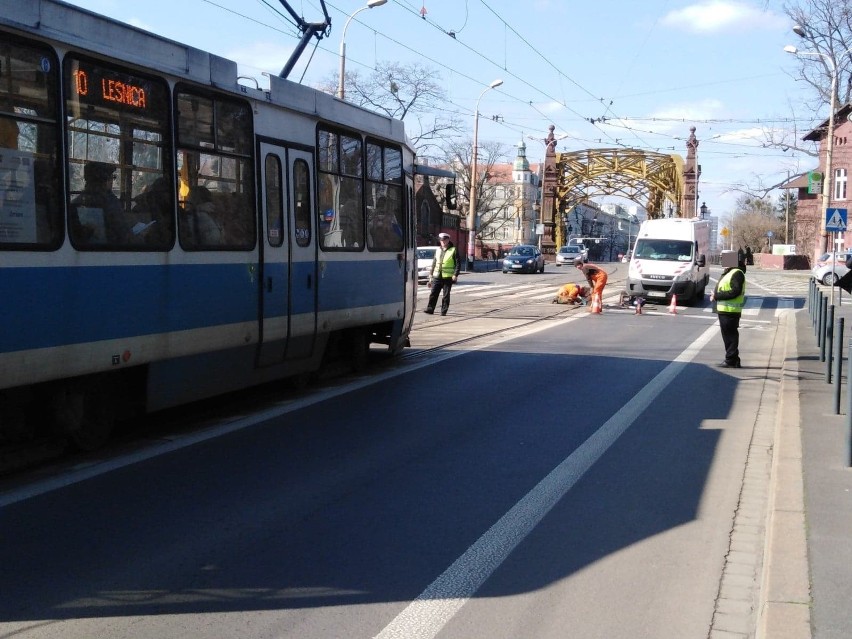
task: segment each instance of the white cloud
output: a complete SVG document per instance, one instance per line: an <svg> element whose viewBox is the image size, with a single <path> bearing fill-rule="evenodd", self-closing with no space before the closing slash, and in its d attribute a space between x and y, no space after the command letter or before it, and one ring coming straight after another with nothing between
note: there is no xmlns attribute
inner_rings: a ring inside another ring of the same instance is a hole
<svg viewBox="0 0 852 639"><path fill-rule="evenodd" d="M154 33L155 31L154 27L150 24L139 18L133 17L129 19L128 18L127 23L134 27L148 31Z"/></svg>
<svg viewBox="0 0 852 639"><path fill-rule="evenodd" d="M724 30L749 30L757 28L769 29L782 28L786 25L786 18L770 11L766 11L746 3L742 2L726 0L713 0L691 5L668 13L662 20L662 24L676 28L689 30L693 32L708 33Z"/></svg>
<svg viewBox="0 0 852 639"><path fill-rule="evenodd" d="M554 114L561 113L565 111L564 105L554 100L555 101L549 101L545 103L540 103L536 106L537 110L542 113L549 114Z"/></svg>
<svg viewBox="0 0 852 639"><path fill-rule="evenodd" d="M720 117L724 110L724 104L716 99L708 98L700 101L686 103L674 104L661 108L651 113L648 117L648 121L642 121L641 128L664 134L676 132L678 136L686 137L691 122L700 122ZM627 122L627 125L635 126L635 123Z"/></svg>

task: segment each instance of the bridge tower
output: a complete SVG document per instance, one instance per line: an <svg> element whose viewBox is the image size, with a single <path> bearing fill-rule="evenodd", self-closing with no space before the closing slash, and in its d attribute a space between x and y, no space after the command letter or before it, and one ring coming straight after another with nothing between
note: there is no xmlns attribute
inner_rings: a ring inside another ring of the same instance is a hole
<svg viewBox="0 0 852 639"><path fill-rule="evenodd" d="M541 219L545 224L545 234L542 240L542 246L554 246L554 229L558 219L557 202L557 188L560 177L557 170L556 147L557 141L554 134L555 126L551 124L548 128L549 132L545 140L546 148L541 187Z"/></svg>
<svg viewBox="0 0 852 639"><path fill-rule="evenodd" d="M683 173L684 181L684 190L680 207L680 217L691 218L698 216L698 184L701 172L701 166L696 164L696 152L699 142L695 135L696 127L690 127L690 134L686 142L687 152Z"/></svg>

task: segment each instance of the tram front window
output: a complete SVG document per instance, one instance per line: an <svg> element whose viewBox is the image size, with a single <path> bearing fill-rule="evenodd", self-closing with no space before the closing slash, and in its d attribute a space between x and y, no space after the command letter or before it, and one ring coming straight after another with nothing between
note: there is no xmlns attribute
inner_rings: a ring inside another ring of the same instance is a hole
<svg viewBox="0 0 852 639"><path fill-rule="evenodd" d="M81 250L168 250L174 242L175 191L170 171L172 154L169 131L169 115L170 105L168 87L162 80L143 76L115 67L70 57L65 64L66 113L69 189L68 194L69 230L73 244Z"/></svg>

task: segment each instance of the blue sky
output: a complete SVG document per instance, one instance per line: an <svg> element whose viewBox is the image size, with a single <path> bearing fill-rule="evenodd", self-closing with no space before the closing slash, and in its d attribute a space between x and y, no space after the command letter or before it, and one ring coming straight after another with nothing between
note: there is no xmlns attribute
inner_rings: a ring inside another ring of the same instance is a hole
<svg viewBox="0 0 852 639"><path fill-rule="evenodd" d="M764 128L797 129L802 135L827 116L827 110L816 114L801 107L808 89L791 78L797 61L782 48L797 41L778 0L710 0L695 2L675 0L597 0L390 0L383 6L360 12L346 30L347 70L366 72L378 61L422 61L437 69L448 90L449 108L457 110L472 135L475 100L492 80L503 79L503 85L486 93L480 103L479 141L496 141L515 147L523 138L531 162L543 159L543 139L551 122L561 138L556 151L571 151L597 147L627 146L685 156L689 128L695 125L702 173L698 196L718 217L728 216L742 186L768 187L795 173L816 167L815 158L765 147ZM263 79L262 72L278 74L299 38L279 0L147 0L143 4L118 0L70 0L74 4L237 61L242 73ZM366 0L325 0L333 22L330 37L323 39L306 68L314 43L309 46L289 78L313 86L338 70L341 32L348 16L366 4ZM289 0L292 7L309 21L321 21L319 0Z"/></svg>

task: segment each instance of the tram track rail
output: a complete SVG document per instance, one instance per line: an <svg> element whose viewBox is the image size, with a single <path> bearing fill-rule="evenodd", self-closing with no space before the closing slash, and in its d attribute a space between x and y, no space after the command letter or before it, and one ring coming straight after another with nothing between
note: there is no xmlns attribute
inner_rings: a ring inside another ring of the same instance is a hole
<svg viewBox="0 0 852 639"><path fill-rule="evenodd" d="M447 348L459 346L537 324L563 318L567 316L586 311L586 306L553 305L549 303L541 305L551 307L544 315L537 315L525 321L521 318L514 317L500 318L508 320L517 319L518 323L471 335L451 340L438 345L423 348L403 353L399 358L405 362L426 355L435 353ZM441 330L449 326L473 322L477 320L489 319L500 313L506 313L518 308L529 307L531 302L527 299L508 304L473 314L453 317L448 320L445 316L439 320L421 324L416 324L412 336L420 331ZM480 300L462 300L454 301L452 308L465 307L471 304L477 304ZM607 286L619 291L625 282L623 278L610 280ZM611 301L619 296L609 295L604 301ZM618 270L614 269L613 274Z"/></svg>

